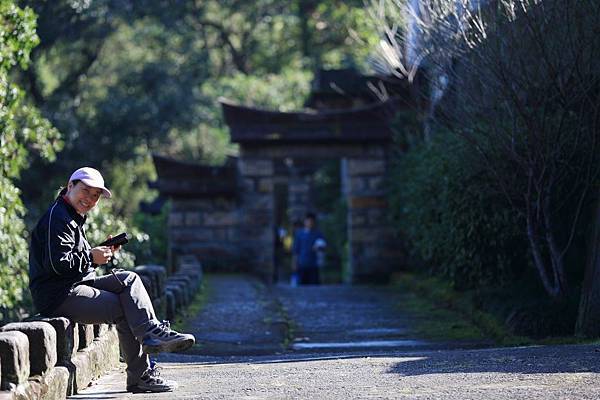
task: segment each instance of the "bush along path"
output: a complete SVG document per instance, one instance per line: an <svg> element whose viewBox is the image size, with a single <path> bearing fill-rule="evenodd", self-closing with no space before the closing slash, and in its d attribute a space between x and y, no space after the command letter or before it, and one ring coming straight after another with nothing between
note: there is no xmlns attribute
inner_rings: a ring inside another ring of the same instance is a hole
<svg viewBox="0 0 600 400"><path fill-rule="evenodd" d="M258 399L282 398L287 399L312 398L326 399L357 398L413 399L596 399L600 385L600 348L592 344L581 345L481 348L486 343L479 340L477 335L452 335L445 339L439 334L424 339L419 332L428 314L414 311L403 303L415 301L395 287L371 286L266 287L253 278L235 275L222 275L207 277L204 304L200 311L186 322L188 331L196 335L198 346L183 354L163 354L158 357L162 377L180 382L175 393L145 394L147 399L222 399L248 397ZM122 370L102 378L75 398L96 399L102 398L127 399L136 397L124 391ZM456 315L450 324L463 324ZM432 314L439 319L453 317Z"/></svg>

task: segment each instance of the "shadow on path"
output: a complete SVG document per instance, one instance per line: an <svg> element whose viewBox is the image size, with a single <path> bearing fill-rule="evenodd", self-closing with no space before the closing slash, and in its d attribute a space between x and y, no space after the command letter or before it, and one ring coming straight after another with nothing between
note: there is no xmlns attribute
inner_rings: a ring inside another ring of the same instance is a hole
<svg viewBox="0 0 600 400"><path fill-rule="evenodd" d="M494 372L516 374L540 374L581 373L585 372L600 373L600 346L590 345L559 345L555 346L542 346L507 348L500 348L470 351L455 351L416 353L412 353L410 359L403 360L392 367L389 372L406 376L431 374L474 373L490 373Z"/></svg>

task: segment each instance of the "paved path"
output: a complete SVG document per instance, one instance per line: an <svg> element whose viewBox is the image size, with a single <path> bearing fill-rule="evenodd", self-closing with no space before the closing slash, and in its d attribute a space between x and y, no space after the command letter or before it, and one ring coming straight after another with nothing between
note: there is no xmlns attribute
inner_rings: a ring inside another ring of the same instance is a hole
<svg viewBox="0 0 600 400"><path fill-rule="evenodd" d="M283 344L285 340L285 327L279 313L280 308L277 302L264 285L257 280L237 275L219 275L209 277L207 283L208 289L207 300L200 314L188 323L188 330L195 335L198 345L186 353L191 354L221 356L240 355L274 354L283 351Z"/></svg>
<svg viewBox="0 0 600 400"><path fill-rule="evenodd" d="M310 288L267 288L255 281L233 276L209 277L211 289L205 310L189 324L191 329L202 344L186 354L161 355L162 376L179 381L180 388L174 393L132 395L124 392L124 372L116 369L74 398L85 399L368 399L596 399L600 398L600 346L588 345L490 349L447 349L448 344L430 343L411 336L409 316L399 315L393 304L402 297L383 288L329 286ZM284 351L282 344L289 344L290 349Z"/></svg>

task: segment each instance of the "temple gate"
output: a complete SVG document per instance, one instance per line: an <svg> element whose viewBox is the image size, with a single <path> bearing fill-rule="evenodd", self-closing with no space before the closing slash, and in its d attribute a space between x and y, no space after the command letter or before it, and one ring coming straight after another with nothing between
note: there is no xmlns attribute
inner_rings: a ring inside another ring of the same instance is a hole
<svg viewBox="0 0 600 400"><path fill-rule="evenodd" d="M232 142L239 144L239 157L220 167L192 165L170 160L155 158L159 179L155 187L173 200L169 226L170 245L174 257L179 253L195 253L206 263L223 263L252 271L270 281L276 280L275 263L276 216L282 213L275 200L283 195L287 198L285 210L290 221L303 217L306 211L312 210L311 192L314 188L311 180L320 160L340 160L342 194L347 202L348 273L345 278L346 282L382 281L401 264L402 256L387 217L386 183L390 145L392 141L389 118L398 107L398 100L348 106L333 109L299 112L282 112L242 106L222 99L221 104Z"/></svg>

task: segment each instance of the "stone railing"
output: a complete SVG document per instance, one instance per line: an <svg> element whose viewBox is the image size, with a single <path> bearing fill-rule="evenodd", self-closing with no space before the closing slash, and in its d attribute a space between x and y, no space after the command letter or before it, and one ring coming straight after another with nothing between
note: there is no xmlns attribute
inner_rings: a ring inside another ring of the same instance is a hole
<svg viewBox="0 0 600 400"><path fill-rule="evenodd" d="M21 322L10 323L0 327L0 400L17 399L63 399L88 386L91 381L109 370L119 365L119 348L117 332L114 326L105 324L91 325L75 323L66 318L49 318L33 317ZM136 267L134 271L140 276L151 298L158 317L172 319L189 304L200 287L202 278L202 268L196 258L183 256L179 262L179 267L173 275L167 278L165 268L157 265L145 265Z"/></svg>

